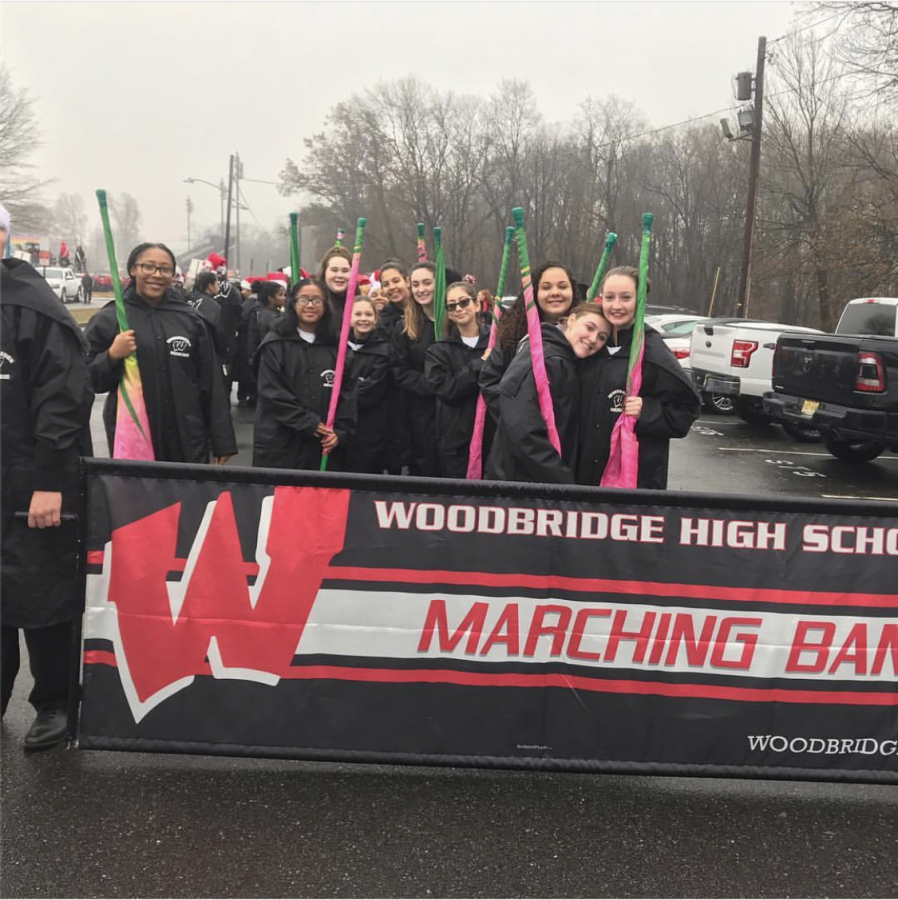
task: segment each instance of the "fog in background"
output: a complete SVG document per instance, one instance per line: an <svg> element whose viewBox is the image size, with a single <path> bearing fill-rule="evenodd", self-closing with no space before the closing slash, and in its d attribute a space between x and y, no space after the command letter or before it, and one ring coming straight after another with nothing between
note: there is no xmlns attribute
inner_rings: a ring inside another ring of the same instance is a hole
<svg viewBox="0 0 898 900"><path fill-rule="evenodd" d="M774 38L788 31L799 4L774 2L428 3L369 2L245 3L45 3L7 2L0 5L0 54L18 87L26 87L34 99L44 144L30 158L40 176L55 179L42 197L49 206L61 192L83 197L92 233L99 222L93 191L102 186L113 196L129 192L139 203L142 239L167 241L178 253L186 249L186 198L193 200L192 234L219 225L219 194L211 186L182 183L188 175L214 182L227 177L228 154L238 150L244 163L245 223L269 229L286 223L287 213L302 206L302 197L282 197L274 186L248 180L277 181L287 159L302 160L304 138L323 130L330 107L379 82L415 76L439 90L487 96L506 78L526 79L532 85L539 110L549 122L570 122L582 101L614 94L634 102L656 128L736 104L731 80L736 71L754 69L758 35Z"/></svg>

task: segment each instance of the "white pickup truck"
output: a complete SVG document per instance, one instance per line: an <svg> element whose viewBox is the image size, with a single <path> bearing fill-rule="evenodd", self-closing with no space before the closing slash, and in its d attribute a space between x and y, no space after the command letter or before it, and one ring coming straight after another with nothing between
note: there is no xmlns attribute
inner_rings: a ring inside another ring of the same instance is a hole
<svg viewBox="0 0 898 900"><path fill-rule="evenodd" d="M762 400L764 394L771 391L774 354L778 337L785 332L821 334L817 329L751 320L712 320L695 325L691 341L690 355L694 384L703 395L723 395L733 397L734 412L745 421L754 424L767 424L773 420L764 412ZM812 429L796 428L786 428L790 436L800 439L816 438Z"/></svg>
<svg viewBox="0 0 898 900"><path fill-rule="evenodd" d="M40 266L36 269L44 278L56 295L63 303L78 302L82 299L83 293L80 275L75 274L71 268L61 267Z"/></svg>

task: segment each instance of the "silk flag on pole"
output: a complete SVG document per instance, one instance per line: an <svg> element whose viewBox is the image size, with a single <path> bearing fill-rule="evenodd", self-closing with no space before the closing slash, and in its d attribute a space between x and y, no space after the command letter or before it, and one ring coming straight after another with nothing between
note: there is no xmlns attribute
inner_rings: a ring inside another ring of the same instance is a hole
<svg viewBox="0 0 898 900"><path fill-rule="evenodd" d="M113 448L113 458L149 461L155 460L155 456L144 398L137 356L135 352L124 359L122 377L118 389L115 434ZM121 333L130 330L123 295L110 224L105 190L99 189L96 193L99 204L113 287L117 320Z"/></svg>
<svg viewBox="0 0 898 900"><path fill-rule="evenodd" d="M466 477L470 480L481 480L483 471L483 441L487 408L481 392L478 397L475 413L475 420L469 452L469 459ZM503 309L501 303L504 292L507 269L510 256L511 246L514 239L515 231L514 227L507 226L497 289L492 308L493 315L488 342L488 351L492 351L496 343L498 322L502 315Z"/></svg>
<svg viewBox="0 0 898 900"><path fill-rule="evenodd" d="M636 489L638 478L639 441L635 431L637 418L620 413L611 434L609 458L601 480L601 486L606 487ZM641 390L644 349L644 322L653 214L646 212L643 216L642 239L639 263L636 306L628 365L626 397L638 396Z"/></svg>
<svg viewBox="0 0 898 900"><path fill-rule="evenodd" d="M425 262L427 258L427 254L425 240L425 223L417 223L417 263Z"/></svg>
<svg viewBox="0 0 898 900"><path fill-rule="evenodd" d="M366 218L358 218L354 249L349 280L343 312L335 371L326 424L327 428L332 429L335 421L344 374L352 314L353 303L356 293L360 267L360 261L366 223ZM328 455L323 452L320 467L321 472L327 470Z"/></svg>
<svg viewBox="0 0 898 900"><path fill-rule="evenodd" d="M290 228L290 253L291 283L294 286L302 277L302 272L300 262L299 235L298 220L298 213L293 212L289 214Z"/></svg>
<svg viewBox="0 0 898 900"><path fill-rule="evenodd" d="M612 250L618 239L618 235L611 231L607 236L603 253L591 284L587 291L586 302L593 302L598 292L603 277L609 262Z"/></svg>
<svg viewBox="0 0 898 900"><path fill-rule="evenodd" d="M435 254L434 293L433 307L435 340L440 340L443 335L443 328L446 316L446 274L445 257L442 242L442 231L441 227L434 227Z"/></svg>

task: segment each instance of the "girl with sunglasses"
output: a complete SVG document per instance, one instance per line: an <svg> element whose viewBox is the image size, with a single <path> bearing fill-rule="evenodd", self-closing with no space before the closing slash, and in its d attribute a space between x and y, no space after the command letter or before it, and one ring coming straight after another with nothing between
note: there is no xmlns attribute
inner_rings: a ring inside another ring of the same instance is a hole
<svg viewBox="0 0 898 900"><path fill-rule="evenodd" d="M155 460L173 462L208 463L211 459L219 465L238 452L222 372L222 363L216 354L209 326L195 309L174 293L171 282L177 268L173 252L161 243L143 243L133 249L126 263L131 281L123 295L131 329L120 333L114 303L109 303L91 319L83 334L89 345L88 361L95 393L107 393L103 416L111 456L113 452L117 415L118 387L121 381L125 358L138 351L142 384Z"/></svg>
<svg viewBox="0 0 898 900"><path fill-rule="evenodd" d="M489 329L480 319L474 286L466 282L456 282L447 288L445 337L433 344L427 351L425 361L425 377L431 392L435 397L436 433L441 477L466 478L469 448L474 424L477 399L479 395L478 379L483 365L483 355L488 343ZM484 456L488 451L493 429L490 422L484 437Z"/></svg>
<svg viewBox="0 0 898 900"><path fill-rule="evenodd" d="M348 351L337 414L333 429L325 425L334 381L337 356L337 335L325 285L317 279L307 278L296 282L282 316L263 340L255 357L257 396L253 449L253 466L294 469L318 469L323 451L330 453L329 469L340 469L343 448L354 431L356 420L356 389L352 371L352 350Z"/></svg>
<svg viewBox="0 0 898 900"><path fill-rule="evenodd" d="M357 396L358 418L355 433L345 448L345 470L353 472L382 474L388 466L389 404L386 399L389 380L390 343L378 329L378 307L373 299L361 295L356 297L352 307L349 345L354 354L353 378L357 380Z"/></svg>

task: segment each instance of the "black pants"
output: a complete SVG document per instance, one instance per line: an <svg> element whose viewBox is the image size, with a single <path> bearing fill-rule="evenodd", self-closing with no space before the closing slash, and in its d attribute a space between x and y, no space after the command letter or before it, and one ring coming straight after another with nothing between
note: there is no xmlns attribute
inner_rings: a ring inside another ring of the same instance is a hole
<svg viewBox="0 0 898 900"><path fill-rule="evenodd" d="M43 628L24 629L25 639L29 655L30 667L34 680L34 686L29 696L29 701L36 710L55 709L67 709L68 689L72 648L72 622L66 622ZM2 695L2 715L6 709L20 665L19 631L16 627L0 626L0 691Z"/></svg>

